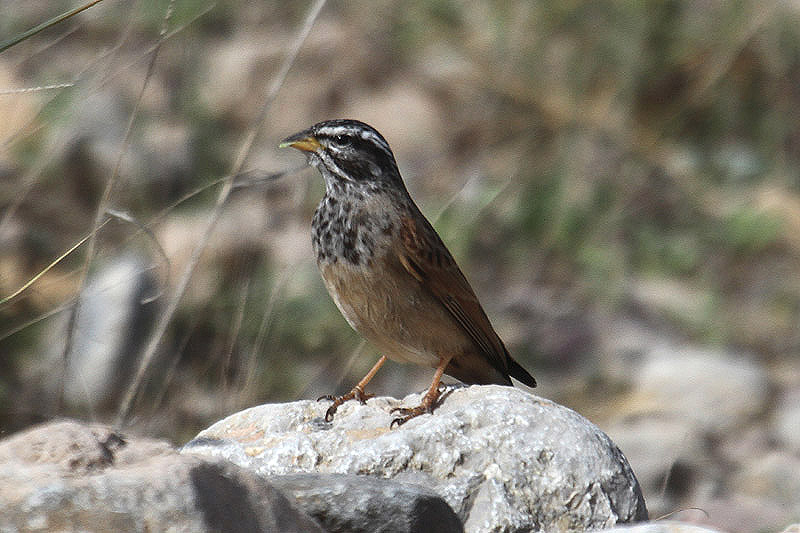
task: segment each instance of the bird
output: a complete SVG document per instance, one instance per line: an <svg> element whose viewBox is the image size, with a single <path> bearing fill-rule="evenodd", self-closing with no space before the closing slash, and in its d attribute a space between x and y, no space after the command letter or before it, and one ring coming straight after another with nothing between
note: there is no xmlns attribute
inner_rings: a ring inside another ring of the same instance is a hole
<svg viewBox="0 0 800 533"><path fill-rule="evenodd" d="M311 231L313 249L321 276L330 295L347 322L382 354L367 375L346 394L339 396L328 395L321 397L333 402L325 413L325 421L331 422L339 406L353 398L363 404L370 396L364 388L388 359L435 368L433 380L418 406L391 410L396 415L389 427L399 426L420 415L433 412L442 392L440 384L444 373L466 384L486 384L513 385L510 376L531 387L537 386L534 377L513 359L491 324L474 291L441 238L410 196L388 143L376 129L359 120L335 119L318 123L283 140L278 146L297 149L306 155L308 164L321 172L325 185L325 193L313 215Z"/></svg>

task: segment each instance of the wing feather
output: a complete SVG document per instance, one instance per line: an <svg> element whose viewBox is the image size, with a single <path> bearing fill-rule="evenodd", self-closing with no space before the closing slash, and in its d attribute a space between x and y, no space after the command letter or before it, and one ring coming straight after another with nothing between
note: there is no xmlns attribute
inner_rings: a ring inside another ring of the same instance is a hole
<svg viewBox="0 0 800 533"><path fill-rule="evenodd" d="M400 263L412 276L427 287L429 291L454 318L491 365L505 376L509 375L508 354L501 340L497 335L471 287L449 252L431 225L421 214L418 218L404 217L401 222L402 248L397 251ZM437 253L428 253L435 249Z"/></svg>

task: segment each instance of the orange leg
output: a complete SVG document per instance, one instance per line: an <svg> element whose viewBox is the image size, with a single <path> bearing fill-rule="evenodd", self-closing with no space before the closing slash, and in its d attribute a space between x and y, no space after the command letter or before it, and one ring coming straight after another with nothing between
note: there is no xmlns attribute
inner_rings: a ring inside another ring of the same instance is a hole
<svg viewBox="0 0 800 533"><path fill-rule="evenodd" d="M442 359L436 370L432 383L423 398L419 406L412 408L393 408L392 413L396 412L402 415L393 420L389 427L393 427L396 423L399 426L411 419L422 414L428 413L432 413L441 394L439 387L442 376L450 360L449 356L448 358Z"/></svg>
<svg viewBox="0 0 800 533"><path fill-rule="evenodd" d="M326 412L325 417L325 422L331 422L335 413L340 405L349 400L354 399L358 400L362 405L373 395L367 395L364 390L366 386L386 361L387 357L383 355L367 374L351 391L344 395L340 396L326 395L319 398L318 401L324 399L333 401L333 403Z"/></svg>

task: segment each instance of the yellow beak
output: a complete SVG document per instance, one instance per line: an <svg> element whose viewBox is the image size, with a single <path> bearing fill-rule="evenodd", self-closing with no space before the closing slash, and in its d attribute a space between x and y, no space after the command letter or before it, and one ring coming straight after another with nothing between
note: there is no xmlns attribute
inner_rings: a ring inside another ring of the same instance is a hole
<svg viewBox="0 0 800 533"><path fill-rule="evenodd" d="M321 144L312 136L302 133L300 133L289 137L281 142L278 147L282 148L291 147L303 151L310 152L314 152L321 148Z"/></svg>

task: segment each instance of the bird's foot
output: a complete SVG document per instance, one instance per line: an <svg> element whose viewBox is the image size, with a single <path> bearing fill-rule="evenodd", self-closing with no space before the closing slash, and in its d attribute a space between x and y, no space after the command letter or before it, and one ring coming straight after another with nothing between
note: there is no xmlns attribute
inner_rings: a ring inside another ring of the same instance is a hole
<svg viewBox="0 0 800 533"><path fill-rule="evenodd" d="M421 402L417 407L409 408L398 407L391 410L391 413L397 413L401 415L391 421L390 428L394 427L395 423L399 427L417 416L428 413L432 413L436 406L441 393L441 391L438 386L426 393Z"/></svg>
<svg viewBox="0 0 800 533"><path fill-rule="evenodd" d="M349 392L341 396L327 395L322 396L316 401L327 400L334 402L326 411L325 418L325 422L331 422L339 406L349 400L355 399L363 405L366 401L375 395L370 394L366 394L362 388L357 385Z"/></svg>

